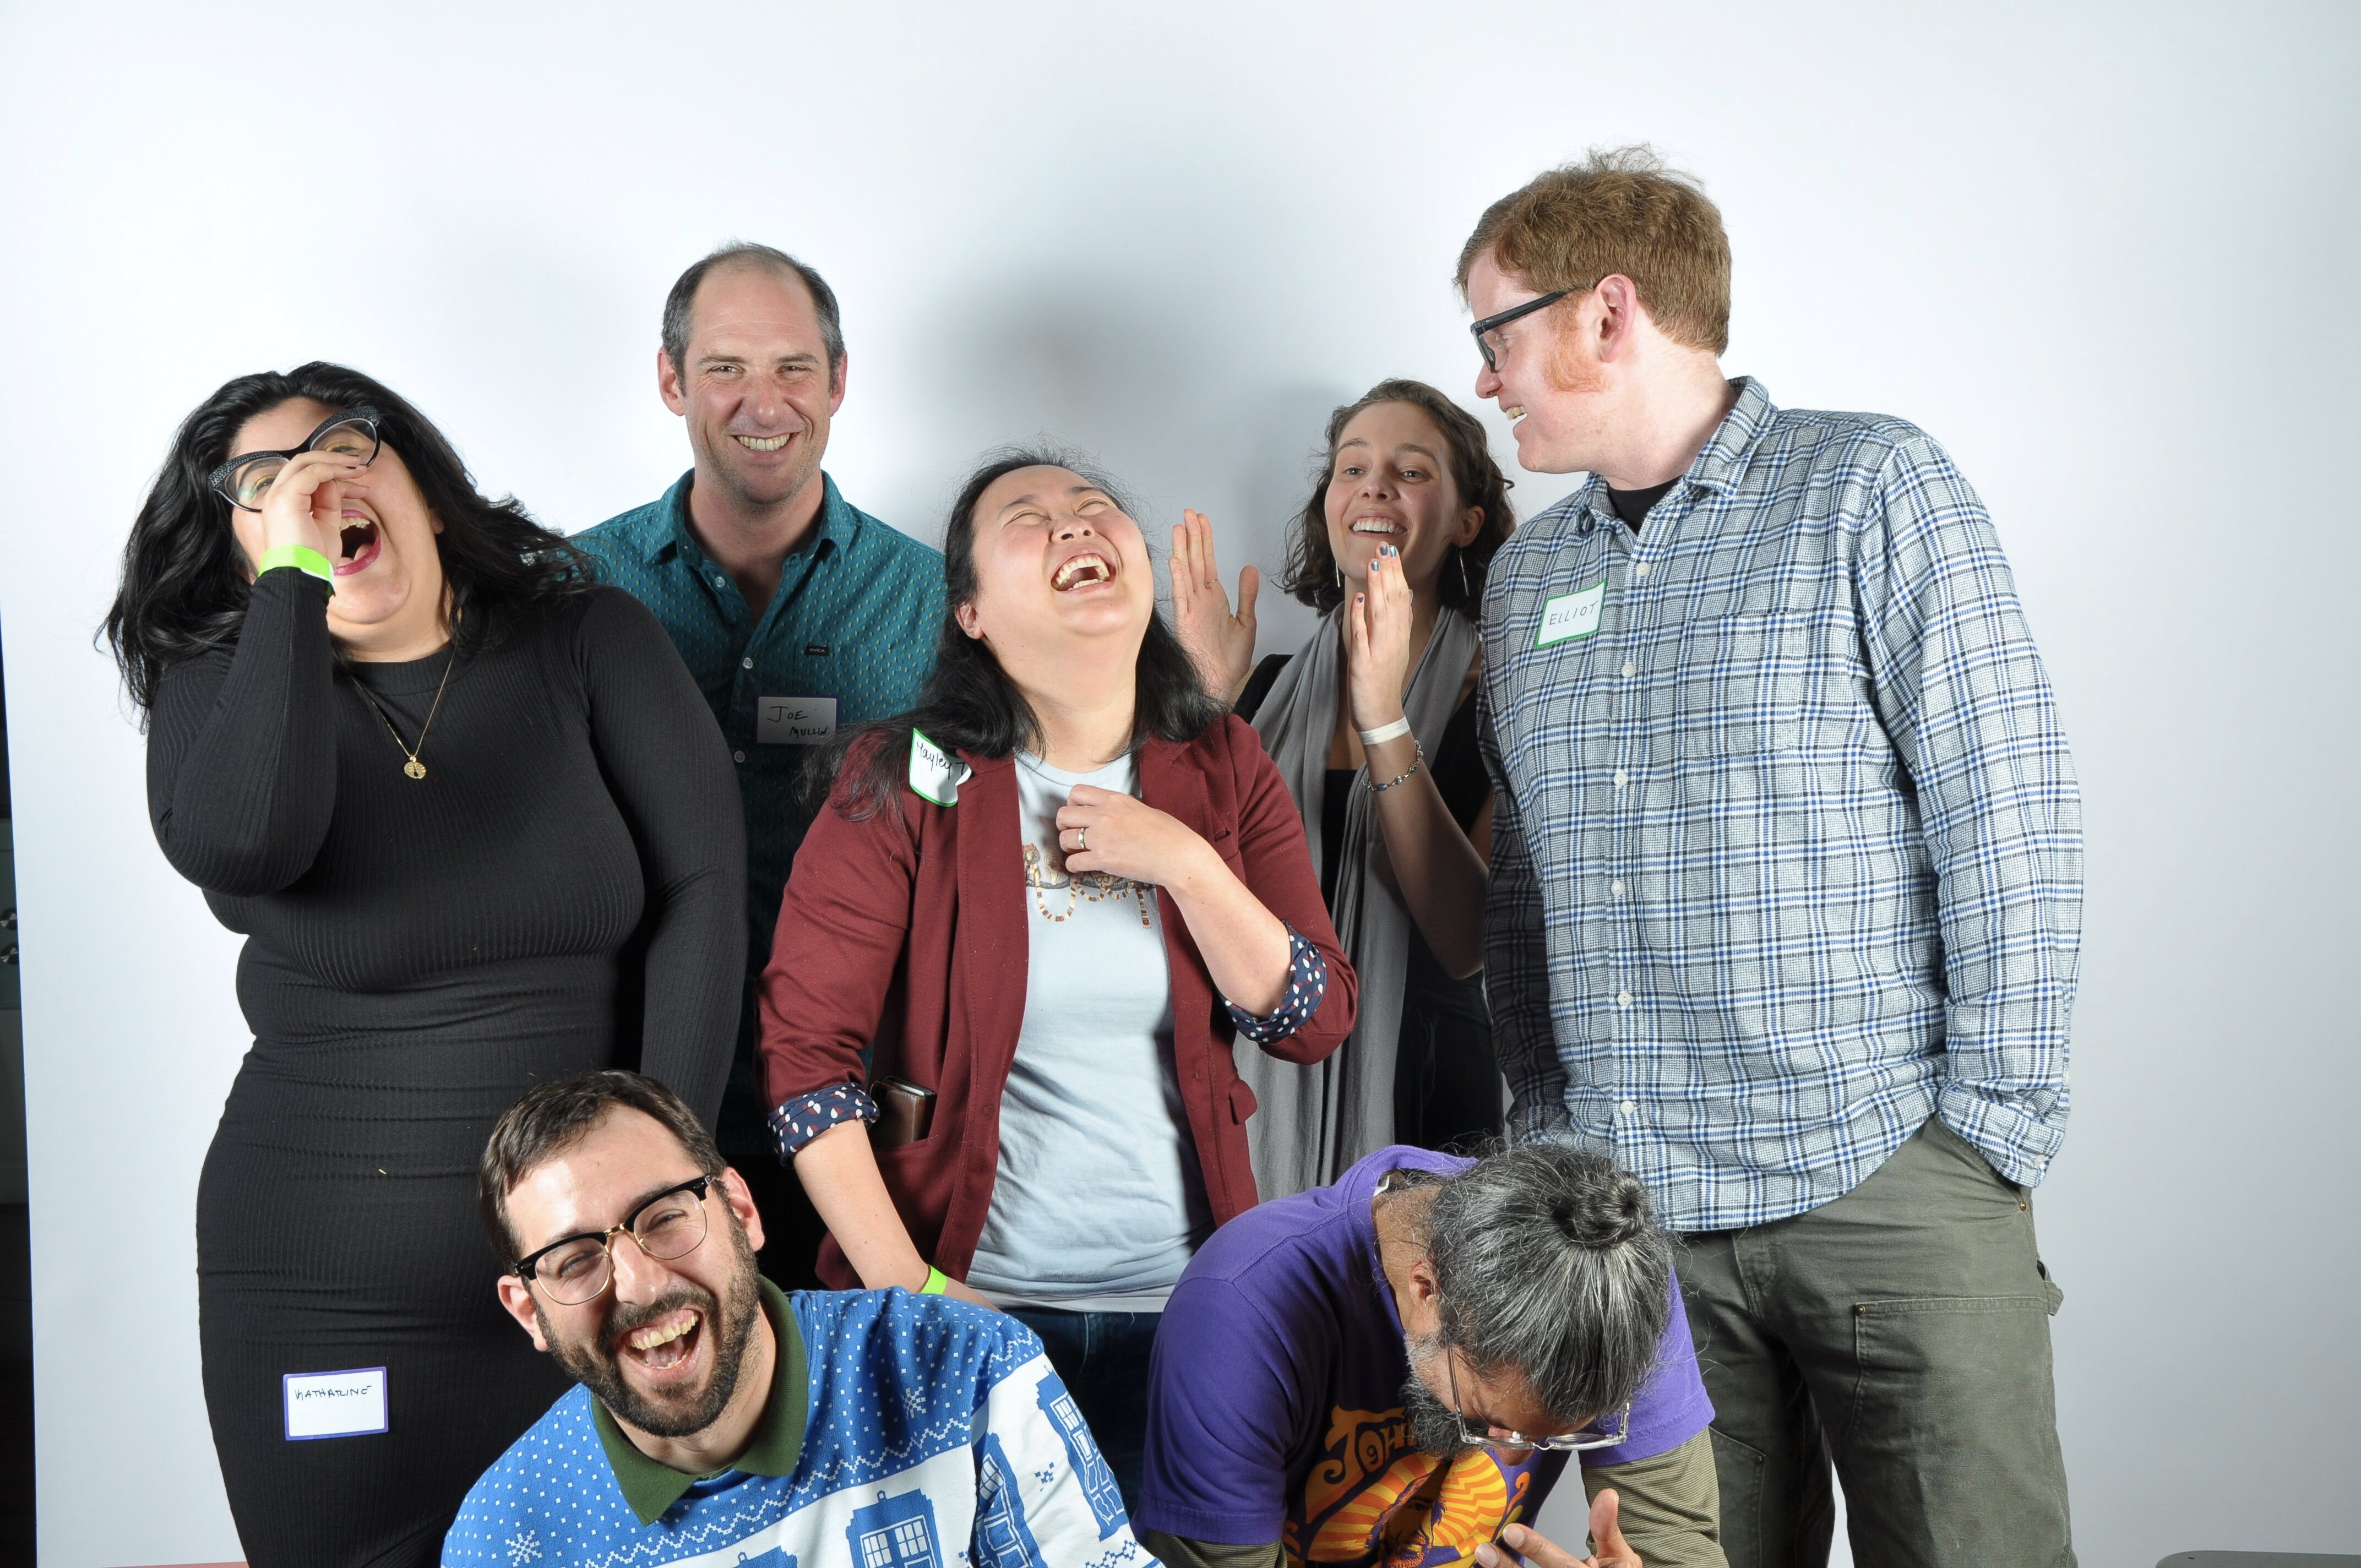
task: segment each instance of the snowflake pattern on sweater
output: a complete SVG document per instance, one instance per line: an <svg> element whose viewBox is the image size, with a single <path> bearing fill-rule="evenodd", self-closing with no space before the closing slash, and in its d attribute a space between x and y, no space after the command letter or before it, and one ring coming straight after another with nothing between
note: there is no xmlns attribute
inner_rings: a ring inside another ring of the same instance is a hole
<svg viewBox="0 0 2361 1568"><path fill-rule="evenodd" d="M1016 1320L965 1302L895 1290L795 1293L789 1297L807 1351L809 1415L795 1475L772 1478L732 1470L697 1483L653 1524L642 1525L626 1501L598 1440L588 1389L572 1388L478 1481L444 1543L443 1568L795 1568L849 1563L858 1568L1148 1568L1156 1562L1133 1538L1113 1475L1038 1339Z"/></svg>

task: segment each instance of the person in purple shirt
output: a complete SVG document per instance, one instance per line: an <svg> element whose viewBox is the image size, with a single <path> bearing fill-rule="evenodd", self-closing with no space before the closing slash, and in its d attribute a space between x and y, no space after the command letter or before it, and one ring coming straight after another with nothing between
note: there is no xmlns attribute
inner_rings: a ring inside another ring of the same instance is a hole
<svg viewBox="0 0 2361 1568"><path fill-rule="evenodd" d="M1378 1149L1333 1185L1261 1205L1222 1227L1193 1258L1170 1296L1152 1355L1143 1487L1135 1519L1142 1542L1174 1568L1271 1568L1305 1563L1573 1567L1582 1561L1531 1527L1571 1455L1580 1463L1598 1568L1724 1568L1708 1401L1671 1265L1672 1243L1654 1223L1643 1187L1598 1154L1539 1143L1471 1160L1400 1146Z"/></svg>

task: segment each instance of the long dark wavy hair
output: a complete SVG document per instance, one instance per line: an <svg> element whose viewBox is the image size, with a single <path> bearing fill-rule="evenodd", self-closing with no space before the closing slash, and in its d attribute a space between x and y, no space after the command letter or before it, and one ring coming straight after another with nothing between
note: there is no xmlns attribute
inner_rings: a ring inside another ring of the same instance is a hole
<svg viewBox="0 0 2361 1568"><path fill-rule="evenodd" d="M891 807L905 779L912 729L923 730L936 744L997 759L1041 744L1038 718L983 641L969 637L957 622L957 609L974 600L980 590L975 562L975 511L984 493L1000 477L1027 466L1053 466L1071 471L1105 492L1126 515L1137 519L1137 510L1115 483L1086 460L1051 445L1007 446L987 455L964 483L950 510L942 549L948 603L932 672L913 710L890 719L856 728L818 753L805 781L807 806L815 810L836 784L836 807L856 820ZM1227 709L1206 692L1192 662L1159 610L1151 615L1137 658L1133 743L1153 736L1182 743L1195 740L1223 718Z"/></svg>
<svg viewBox="0 0 2361 1568"><path fill-rule="evenodd" d="M335 411L367 404L378 411L381 443L398 452L442 532L436 536L442 569L456 605L471 608L553 598L587 590L594 581L583 555L563 537L540 526L513 498L492 500L481 495L451 443L415 407L381 383L349 367L315 360L285 373L268 371L236 378L217 389L183 421L126 542L119 590L102 627L130 696L143 715L152 707L159 679L170 665L236 642L249 599L248 564L233 532L229 504L209 488L207 476L231 455L229 445L245 422L292 399L310 399ZM463 616L454 634L461 652L470 652L490 630L491 616Z"/></svg>
<svg viewBox="0 0 2361 1568"><path fill-rule="evenodd" d="M1345 590L1336 578L1337 565L1328 539L1325 503L1338 444L1350 421L1373 405L1399 401L1419 407L1435 422L1449 450L1449 463L1462 508L1480 507L1485 519L1471 543L1449 551L1438 578L1439 601L1474 620L1478 615L1488 563L1513 530L1514 520L1506 491L1512 486L1491 455L1482 424L1448 397L1426 383L1404 378L1383 380L1355 402L1334 409L1326 429L1324 447L1308 499L1290 527L1280 587L1301 602L1324 614L1343 602Z"/></svg>

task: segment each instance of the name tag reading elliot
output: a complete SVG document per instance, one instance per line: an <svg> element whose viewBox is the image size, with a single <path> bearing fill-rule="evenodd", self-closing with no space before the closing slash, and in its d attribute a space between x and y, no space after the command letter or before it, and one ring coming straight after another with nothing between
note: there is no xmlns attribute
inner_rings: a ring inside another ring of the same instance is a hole
<svg viewBox="0 0 2361 1568"><path fill-rule="evenodd" d="M756 740L762 744L821 745L832 737L837 722L838 698L831 696L764 696L758 697Z"/></svg>
<svg viewBox="0 0 2361 1568"><path fill-rule="evenodd" d="M386 1367L284 1376L285 1432L289 1442L388 1432L390 1429Z"/></svg>
<svg viewBox="0 0 2361 1568"><path fill-rule="evenodd" d="M1544 603L1541 622L1533 647L1537 649L1594 633L1599 624L1607 583L1605 579L1585 589L1550 598Z"/></svg>

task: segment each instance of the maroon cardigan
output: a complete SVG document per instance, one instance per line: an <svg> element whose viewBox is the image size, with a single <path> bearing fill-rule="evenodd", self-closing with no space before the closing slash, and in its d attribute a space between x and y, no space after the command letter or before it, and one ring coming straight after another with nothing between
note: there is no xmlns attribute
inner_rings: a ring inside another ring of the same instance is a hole
<svg viewBox="0 0 2361 1568"><path fill-rule="evenodd" d="M835 802L820 812L796 856L760 992L763 1066L769 1105L864 1076L861 1053L875 1041L875 1069L937 1091L928 1136L876 1155L885 1184L920 1254L950 1277L963 1279L985 1223L998 1167L1000 1103L1026 1012L1029 927L1014 761L961 752L974 775L959 785L956 806L937 806L904 788L898 806L855 821ZM1354 1024L1356 981L1337 940L1311 863L1299 812L1251 727L1228 716L1191 743L1148 740L1138 760L1139 797L1199 832L1264 905L1321 951L1328 971L1320 1008L1294 1035L1265 1048L1280 1059L1309 1064L1334 1051ZM1159 894L1171 982L1177 1072L1213 1219L1223 1223L1257 1202L1244 1124L1257 1102L1233 1064L1234 1024L1169 893ZM820 1275L840 1288L859 1283L833 1235L820 1252ZM1087 1196L1077 1194L1076 1223L1089 1223Z"/></svg>

